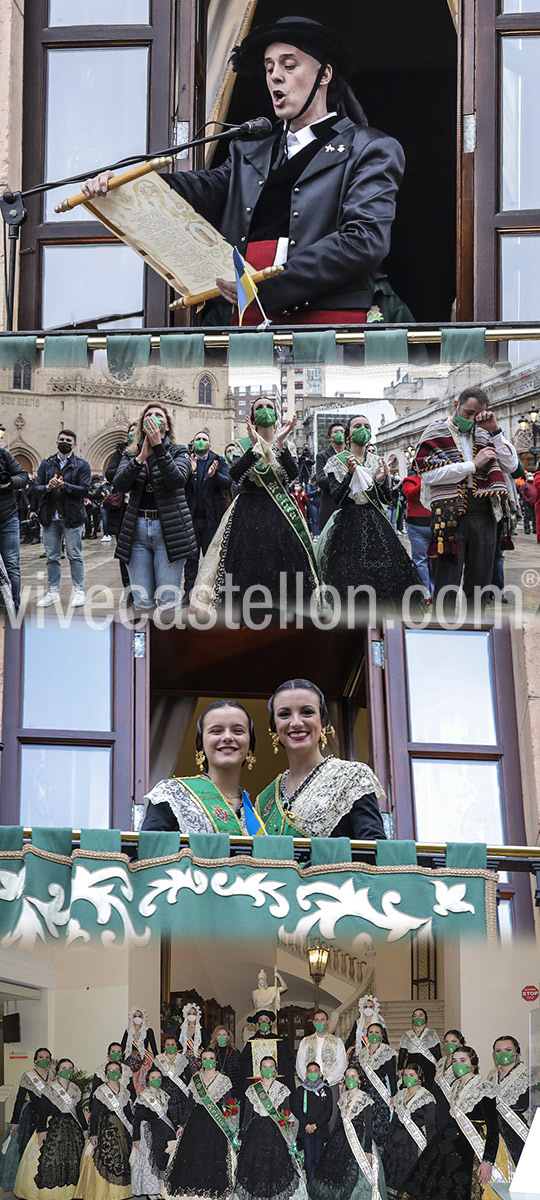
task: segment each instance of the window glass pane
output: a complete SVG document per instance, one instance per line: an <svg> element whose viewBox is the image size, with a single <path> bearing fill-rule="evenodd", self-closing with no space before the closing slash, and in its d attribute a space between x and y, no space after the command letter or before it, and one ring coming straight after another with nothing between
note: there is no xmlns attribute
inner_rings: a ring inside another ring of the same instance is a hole
<svg viewBox="0 0 540 1200"><path fill-rule="evenodd" d="M494 745L497 741L492 687L489 634L481 632L406 630L406 642L411 738L412 742L456 744Z"/></svg>
<svg viewBox="0 0 540 1200"><path fill-rule="evenodd" d="M540 0L501 0L501 12L506 13L523 13L536 12L540 11Z"/></svg>
<svg viewBox="0 0 540 1200"><path fill-rule="evenodd" d="M149 0L50 0L49 9L49 26L70 26L112 24L149 24Z"/></svg>
<svg viewBox="0 0 540 1200"><path fill-rule="evenodd" d="M498 764L489 762L418 760L413 758L412 763L417 835L417 840L429 842L468 842L479 841L497 845L504 844Z"/></svg>
<svg viewBox="0 0 540 1200"><path fill-rule="evenodd" d="M509 234L501 236L501 298L501 321L529 321L536 322L538 318L538 280L540 276L540 235L516 235ZM508 356L512 366L540 361L540 343L536 341L508 343Z"/></svg>
<svg viewBox="0 0 540 1200"><path fill-rule="evenodd" d="M540 161L536 150L538 138L537 115L540 103L540 37L529 36L525 37L503 37L502 42L502 67L503 75L502 98L502 210L531 209L540 207Z"/></svg>
<svg viewBox="0 0 540 1200"><path fill-rule="evenodd" d="M68 628L62 629L55 620L46 621L44 628L38 627L35 621L29 620L24 623L24 672L22 725L26 728L109 731L111 727L111 629L91 629L83 621L73 620ZM81 671L84 671L84 685L81 687Z"/></svg>
<svg viewBox="0 0 540 1200"><path fill-rule="evenodd" d="M508 900L501 900L497 906L497 919L500 942L508 945L512 942L513 938L512 901Z"/></svg>
<svg viewBox="0 0 540 1200"><path fill-rule="evenodd" d="M20 821L25 826L62 826L98 828L108 828L110 808L110 770L111 748L54 746L23 746L21 752L21 782Z"/></svg>
<svg viewBox="0 0 540 1200"><path fill-rule="evenodd" d="M47 101L45 178L52 180L88 171L89 176L100 166L146 150L148 59L148 47L65 48L48 50ZM68 214L54 214L54 207L61 200L80 191L80 184L65 186L47 193L45 199L45 220L85 220L92 219L82 206L77 206Z"/></svg>
<svg viewBox="0 0 540 1200"><path fill-rule="evenodd" d="M143 312L143 262L131 249L120 244L97 244L87 245L82 243L69 245L49 245L43 247L43 279L42 324L45 329L76 323L97 321L100 328L112 328L114 323L110 318L122 318L124 314ZM120 320L120 328L140 327L143 319L142 315Z"/></svg>

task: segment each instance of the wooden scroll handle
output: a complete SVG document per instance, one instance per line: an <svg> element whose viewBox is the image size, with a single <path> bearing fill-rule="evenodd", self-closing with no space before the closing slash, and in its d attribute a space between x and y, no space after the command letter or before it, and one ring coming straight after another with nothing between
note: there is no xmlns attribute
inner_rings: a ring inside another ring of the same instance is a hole
<svg viewBox="0 0 540 1200"><path fill-rule="evenodd" d="M151 172L172 164L174 160L170 157L157 157L109 180L108 187L109 191L143 176ZM105 198L103 196L95 197L88 197L81 192L64 200L55 207L55 212L60 213L68 211L79 205Z"/></svg>
<svg viewBox="0 0 540 1200"><path fill-rule="evenodd" d="M178 298L169 305L170 310L202 304L208 300L215 298L221 295L218 287L196 294L189 294ZM271 278L284 271L284 265L274 265L266 267L252 274L251 278L254 283L258 283L266 279Z"/></svg>

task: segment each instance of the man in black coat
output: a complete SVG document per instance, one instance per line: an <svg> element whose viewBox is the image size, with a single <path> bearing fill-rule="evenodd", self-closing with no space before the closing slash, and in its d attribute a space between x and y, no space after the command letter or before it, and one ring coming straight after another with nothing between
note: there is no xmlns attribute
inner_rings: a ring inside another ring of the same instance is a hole
<svg viewBox="0 0 540 1200"><path fill-rule="evenodd" d="M340 421L330 424L328 431L329 444L325 449L317 453L315 473L317 486L320 488L321 496L319 518L319 533L321 532L332 514L338 506L330 496L329 479L325 472L326 463L335 454L343 451L345 440L345 425Z"/></svg>
<svg viewBox="0 0 540 1200"><path fill-rule="evenodd" d="M28 474L10 452L4 447L0 445L0 553L11 584L12 598L16 609L20 604L20 526L16 493L25 487L28 482Z"/></svg>
<svg viewBox="0 0 540 1200"><path fill-rule="evenodd" d="M64 539L74 589L72 600L73 607L84 605L84 564L82 554L82 530L85 518L84 501L88 494L91 482L90 463L74 454L77 440L74 430L63 429L58 435L56 453L42 461L38 469L34 490L38 503L38 516L43 529L43 539L47 562L48 591L38 603L39 607L47 607L55 603L59 595L61 575L61 552Z"/></svg>
<svg viewBox="0 0 540 1200"><path fill-rule="evenodd" d="M313 1061L306 1064L306 1078L300 1086L295 1089L291 1104L291 1110L299 1123L298 1140L304 1152L304 1166L308 1182L322 1154L325 1142L329 1136L329 1122L332 1115L333 1102L331 1090L322 1078L319 1064Z"/></svg>
<svg viewBox="0 0 540 1200"><path fill-rule="evenodd" d="M246 1044L241 1054L242 1082L243 1089L242 1108L240 1116L242 1122L246 1091L256 1078L260 1078L260 1059L268 1055L274 1058L277 1064L278 1077L289 1089L292 1095L294 1088L294 1061L289 1042L282 1036L272 1032L272 1025L276 1019L276 1015L272 1010L260 1010L248 1019L248 1023L256 1026L256 1031Z"/></svg>
<svg viewBox="0 0 540 1200"><path fill-rule="evenodd" d="M356 70L350 47L331 30L306 17L289 16L252 29L233 55L233 65L239 74L264 74L278 124L263 138L233 141L227 161L214 169L165 175L166 180L255 267L285 262L283 273L259 285L260 299L275 323L294 323L296 312L307 324L340 321L363 324L374 295L376 274L389 249L396 195L405 166L402 147L392 138L370 127L347 82ZM105 172L83 184L83 191L88 197L106 194L111 172ZM228 303L236 304L236 286L229 280L216 280ZM244 324L260 323L260 312L254 304L244 313Z"/></svg>
<svg viewBox="0 0 540 1200"><path fill-rule="evenodd" d="M191 473L186 484L186 498L191 512L197 544L197 553L187 560L184 577L184 603L188 603L196 577L200 553L205 554L227 507L227 492L232 482L225 458L211 450L209 436L205 431L199 431L192 441Z"/></svg>

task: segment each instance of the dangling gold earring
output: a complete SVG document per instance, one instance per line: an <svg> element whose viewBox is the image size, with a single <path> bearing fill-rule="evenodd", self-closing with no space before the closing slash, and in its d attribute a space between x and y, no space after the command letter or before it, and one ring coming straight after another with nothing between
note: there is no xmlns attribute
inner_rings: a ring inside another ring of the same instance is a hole
<svg viewBox="0 0 540 1200"><path fill-rule="evenodd" d="M279 738L276 732L272 731L269 726L268 731L270 735L272 744L273 753L277 755L280 745Z"/></svg>
<svg viewBox="0 0 540 1200"><path fill-rule="evenodd" d="M204 772L204 768L206 756L204 750L196 750L195 756L195 760L197 767L201 774Z"/></svg>
<svg viewBox="0 0 540 1200"><path fill-rule="evenodd" d="M256 762L256 758L254 754L250 749L247 754L245 762L248 770L251 771L253 766Z"/></svg>
<svg viewBox="0 0 540 1200"><path fill-rule="evenodd" d="M323 750L326 748L327 744L327 739L326 730L324 727L321 729L320 742Z"/></svg>
<svg viewBox="0 0 540 1200"><path fill-rule="evenodd" d="M323 749L325 749L328 743L328 737L333 738L335 737L335 730L332 725L328 725L322 728L321 733L320 741Z"/></svg>

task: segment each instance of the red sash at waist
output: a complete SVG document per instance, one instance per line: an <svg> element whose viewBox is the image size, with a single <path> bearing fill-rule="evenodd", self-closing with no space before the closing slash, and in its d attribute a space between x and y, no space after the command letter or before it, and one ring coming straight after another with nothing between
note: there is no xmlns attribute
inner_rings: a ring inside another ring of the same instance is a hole
<svg viewBox="0 0 540 1200"><path fill-rule="evenodd" d="M296 311L267 313L269 320L275 325L303 325L366 324L367 310L302 310ZM273 264L278 244L277 239L250 243L246 247L245 260L257 271ZM257 326L262 323L263 317L257 303L252 303L246 310L243 317L242 326ZM231 326L238 326L238 311L234 310L231 320Z"/></svg>

